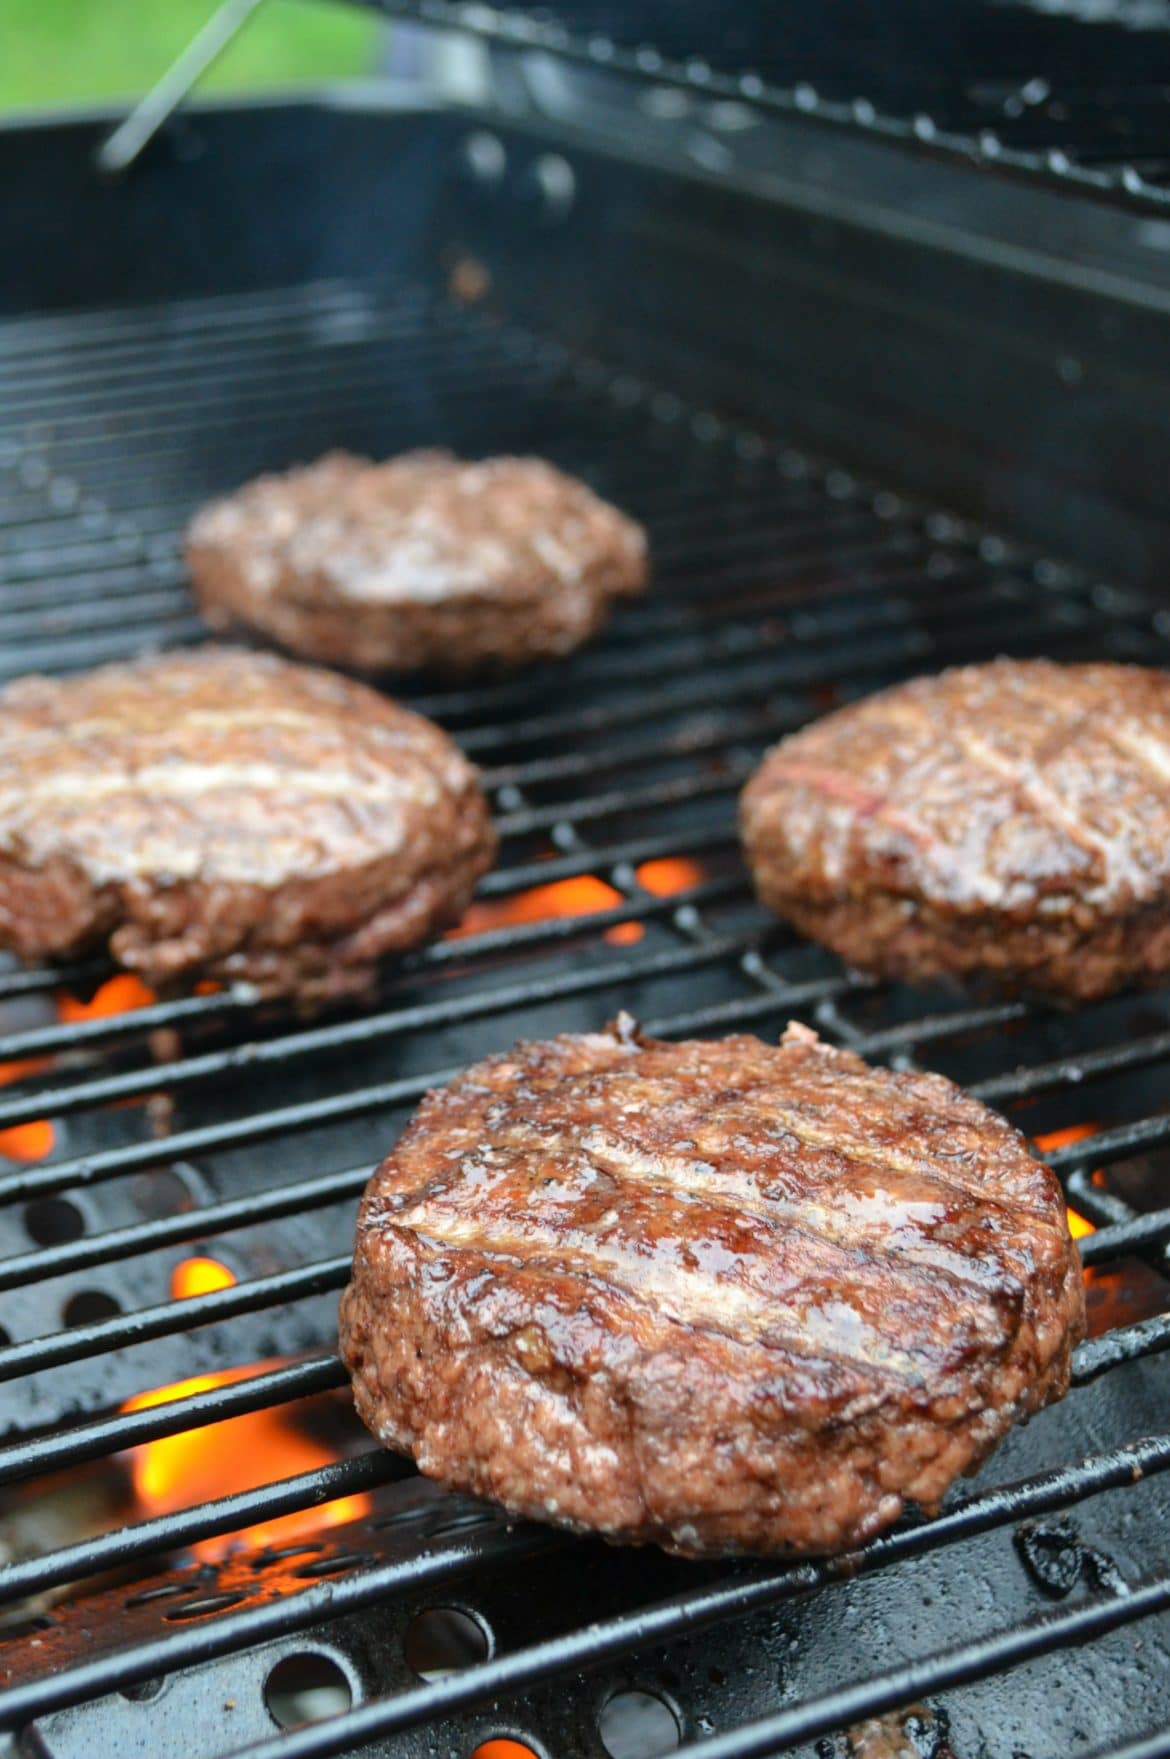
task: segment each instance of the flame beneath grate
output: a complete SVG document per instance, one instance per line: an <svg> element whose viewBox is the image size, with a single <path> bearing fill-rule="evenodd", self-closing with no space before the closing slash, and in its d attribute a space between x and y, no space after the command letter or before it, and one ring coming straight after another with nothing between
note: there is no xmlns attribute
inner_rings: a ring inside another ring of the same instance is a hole
<svg viewBox="0 0 1170 1759"><path fill-rule="evenodd" d="M74 1024L109 1017L149 1005L157 1000L156 994L131 973L115 975L100 986L89 1002L83 1002L65 990L57 993L55 1005L58 1018L63 1024ZM0 1157L24 1164L32 1163L48 1158L56 1144L56 1131L51 1120L38 1119L0 1131ZM32 1058L0 1064L0 1086L43 1072L51 1065L51 1058Z"/></svg>
<svg viewBox="0 0 1170 1759"><path fill-rule="evenodd" d="M35 1120L0 1130L0 1158L23 1164L35 1163L48 1157L54 1149L56 1137L52 1123L47 1120ZM41 1071L47 1066L47 1059L35 1058L0 1064L0 1086L12 1083Z"/></svg>
<svg viewBox="0 0 1170 1759"><path fill-rule="evenodd" d="M474 903L448 938L461 938L504 927L533 923L557 917L586 916L621 907L625 900L617 889L597 875L584 875L531 888L505 899ZM694 886L704 877L702 867L693 860L679 857L648 861L635 869L639 885L656 897L670 896ZM620 923L604 931L604 939L614 945L634 944L644 938L645 928L640 922Z"/></svg>
<svg viewBox="0 0 1170 1759"><path fill-rule="evenodd" d="M132 1482L142 1515L163 1515L319 1468L335 1460L336 1453L283 1410L261 1410L197 1429L166 1436L130 1451ZM215 1536L197 1543L192 1549L198 1559L212 1562L239 1548L281 1544L363 1516L369 1508L368 1495L349 1496L260 1523L233 1534ZM126 1411L141 1410L231 1384L277 1364L267 1362L201 1375L135 1395L121 1407ZM233 1286L237 1279L227 1266L210 1257L193 1257L177 1265L172 1276L171 1295L178 1301Z"/></svg>
<svg viewBox="0 0 1170 1759"><path fill-rule="evenodd" d="M71 1024L110 1017L150 1005L157 1001L157 994L131 973L121 973L107 980L96 991L90 1001L83 1002L68 992L62 991L57 995L57 1010L59 1018L63 1023Z"/></svg>
<svg viewBox="0 0 1170 1759"><path fill-rule="evenodd" d="M1094 1122L1082 1122L1036 1136L1034 1140L1037 1147L1044 1153L1088 1139L1099 1131L1100 1126ZM1071 1207L1067 1207L1066 1211L1070 1235L1074 1240L1085 1237L1095 1232L1095 1225L1087 1218Z"/></svg>

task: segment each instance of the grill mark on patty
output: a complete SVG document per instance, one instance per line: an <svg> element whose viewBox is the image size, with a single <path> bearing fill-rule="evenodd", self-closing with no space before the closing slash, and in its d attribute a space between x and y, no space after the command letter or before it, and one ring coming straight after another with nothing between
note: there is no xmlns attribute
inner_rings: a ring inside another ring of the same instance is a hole
<svg viewBox="0 0 1170 1759"><path fill-rule="evenodd" d="M1113 728L1102 720L1101 730L1110 743L1123 752L1148 774L1155 777L1159 785L1159 792L1170 780L1170 748L1140 730L1131 723L1123 723Z"/></svg>
<svg viewBox="0 0 1170 1759"><path fill-rule="evenodd" d="M319 704L315 714L285 709L274 704L266 708L222 710L194 709L184 706L181 693L166 694L140 702L127 691L124 710L115 715L97 716L71 721L66 735L73 744L81 746L95 737L111 735L122 738L135 732L175 738L175 715L181 711L183 738L203 730L214 730L228 736L247 727L279 727L306 731L316 743L327 734ZM29 721L28 725L0 735L0 752L28 745L59 746L63 738L60 726Z"/></svg>
<svg viewBox="0 0 1170 1759"><path fill-rule="evenodd" d="M926 1232L920 1220L904 1211L892 1224L888 1215L865 1218L852 1211L846 1220L835 1219L827 1203L778 1197L761 1190L754 1177L720 1173L708 1163L698 1163L683 1156L655 1155L603 1139L596 1129L582 1136L581 1147L595 1166L619 1180L644 1189L702 1197L709 1205L730 1215L749 1215L768 1224L779 1225L846 1250L855 1244L875 1259L913 1266L915 1271L973 1287L982 1292L1002 1284L993 1269ZM896 1242L890 1238L891 1230L903 1227L916 1231L917 1242ZM935 1201L944 1207L942 1192Z"/></svg>
<svg viewBox="0 0 1170 1759"><path fill-rule="evenodd" d="M874 1144L879 1152L866 1151L867 1145L851 1134L847 1122L836 1117L826 1126L819 1126L802 1111L785 1105L777 1100L769 1106L770 1119L792 1135L802 1149L813 1149L842 1152L860 1164L870 1167L879 1175L888 1175L892 1172L921 1175L925 1171L933 1176L937 1169L932 1158L904 1154L887 1143ZM978 1184L964 1182L953 1172L940 1172L938 1176L949 1180L969 1195L977 1193Z"/></svg>
<svg viewBox="0 0 1170 1759"><path fill-rule="evenodd" d="M961 732L956 737L964 754L1008 783L1016 795L1039 819L1060 831L1089 857L1105 879L1110 874L1114 850L1112 843L1068 808L1037 774L1026 775L1021 767L996 751L977 735ZM1063 738L1056 749L1063 749L1065 742Z"/></svg>
<svg viewBox="0 0 1170 1759"><path fill-rule="evenodd" d="M923 847L932 846L937 840L934 835L911 814L893 803L884 792L867 787L844 770L831 765L807 763L803 759L787 759L771 768L771 778L807 787L826 797L853 806L861 819L876 819L901 832Z"/></svg>
<svg viewBox="0 0 1170 1759"><path fill-rule="evenodd" d="M824 1069L825 1046L798 1052L799 1039L789 1037L785 1044L812 1104L828 1109L823 1126L815 1123L808 1111L785 1107L778 1098L772 1070L759 1067L758 1052L769 1047L734 1037L720 1042L719 1051L753 1045L735 1097L723 1092L709 1112L683 1111L677 1118L677 1139L701 1138L705 1123L726 1120L738 1101L734 1133L758 1154L761 1134L779 1122L798 1150L809 1155L809 1182L814 1184L818 1167L826 1168L820 1183L832 1185L841 1159L871 1174L879 1187L893 1170L906 1179L927 1181L981 1208L1007 1213L1008 1205L990 1194L978 1179L966 1180L950 1159L942 1165L934 1155L899 1156L893 1148L857 1137L855 1116L842 1114L841 1091L856 1088L856 1113L864 1118L872 1099L873 1073L848 1052L833 1052L831 1067ZM666 1083L687 1103L680 1076L703 1083L708 1076L702 1060L688 1070L661 1070L657 1049L620 1046L624 1056L616 1063L613 1040L582 1039L579 1043L595 1048L600 1063L591 1058L544 1072L542 1080L526 1081L518 1119L512 1106L517 1063L511 1056L491 1084L508 1106L514 1121L495 1120L492 1139L504 1149L529 1151L542 1097L551 1089L557 1100L549 1121L558 1124L558 1134L542 1133L542 1147L547 1153L571 1140L557 1114L578 1102L565 1099L568 1084L587 1084L599 1074L620 1081L626 1107L639 1082ZM1020 1145L1020 1135L954 1090L944 1096L950 1127L972 1135L972 1153L985 1146L987 1130L999 1127L1010 1144ZM890 1108L900 1078L895 1076L883 1099L883 1125L888 1129L896 1124L905 1136L921 1132L934 1096L913 1095L894 1118ZM1043 1195L1012 1191L1011 1206L1045 1205ZM662 1111L661 1097L643 1101L652 1115Z"/></svg>
<svg viewBox="0 0 1170 1759"><path fill-rule="evenodd" d="M692 1198L669 1187L625 1184L604 1171L600 1181L588 1172L588 1161L579 1148L560 1160L560 1178L542 1177L543 1159L509 1154L502 1165L487 1164L480 1177L452 1180L441 1195L430 1185L419 1199L430 1215L455 1215L479 1227L489 1243L502 1216L511 1218L511 1239L521 1241L529 1230L550 1230L563 1241L570 1258L579 1248L587 1254L603 1247L634 1267L657 1266L666 1275L701 1279L716 1300L730 1290L763 1304L766 1313L801 1310L804 1294L832 1285L863 1326L871 1326L890 1300L902 1307L903 1341L911 1349L921 1319L938 1298L937 1283L920 1268L870 1253L862 1241L843 1244L794 1227L784 1218ZM994 1288L968 1284L961 1299L980 1333L1003 1330L1006 1311L1015 1311L1018 1279L1003 1274ZM399 1223L411 1226L411 1216L398 1214Z"/></svg>
<svg viewBox="0 0 1170 1759"><path fill-rule="evenodd" d="M821 1307L799 1311L729 1283L716 1284L711 1276L673 1265L667 1272L637 1259L632 1253L595 1240L583 1240L575 1230L538 1224L526 1216L523 1232L496 1225L489 1229L476 1217L437 1212L424 1204L388 1223L440 1248L468 1248L487 1259L505 1259L578 1282L594 1278L652 1317L665 1316L678 1325L697 1327L741 1344L746 1337L763 1347L803 1357L827 1354L856 1368L884 1370L904 1382L919 1382L924 1374L912 1354L893 1348L850 1304L839 1300L836 1322ZM841 1334L846 1317L857 1335L852 1341Z"/></svg>
<svg viewBox="0 0 1170 1759"><path fill-rule="evenodd" d="M23 814L46 805L88 804L96 800L128 795L192 799L227 790L246 791L252 797L276 794L352 800L370 804L386 804L406 798L424 803L438 795L434 780L424 772L414 777L385 773L380 783L363 780L348 770L315 770L270 762L195 761L181 760L147 765L119 776L106 773L58 770L5 791L0 786L0 813L17 809Z"/></svg>

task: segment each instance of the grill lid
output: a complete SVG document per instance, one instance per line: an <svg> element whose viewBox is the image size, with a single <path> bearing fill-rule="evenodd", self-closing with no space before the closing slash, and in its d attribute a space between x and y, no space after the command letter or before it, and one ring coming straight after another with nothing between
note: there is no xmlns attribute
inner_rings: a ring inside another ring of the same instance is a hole
<svg viewBox="0 0 1170 1759"><path fill-rule="evenodd" d="M794 0L743 8L712 0L643 0L633 6L602 0L564 0L537 8L480 5L474 0L372 0L390 15L475 34L512 51L539 50L596 70L684 87L698 100L725 99L778 113L799 115L838 129L1127 205L1163 210L1170 204L1170 10L1159 0L1146 4L1054 5L1026 0L895 0L878 8L862 0L827 0L813 7Z"/></svg>

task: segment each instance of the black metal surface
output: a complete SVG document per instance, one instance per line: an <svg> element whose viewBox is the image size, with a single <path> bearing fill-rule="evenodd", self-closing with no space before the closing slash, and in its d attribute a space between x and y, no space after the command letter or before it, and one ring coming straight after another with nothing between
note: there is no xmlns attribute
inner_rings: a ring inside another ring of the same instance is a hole
<svg viewBox="0 0 1170 1759"><path fill-rule="evenodd" d="M469 31L515 51L537 50L596 69L683 86L707 99L723 99L788 114L1073 191L1160 210L1170 202L1170 135L1165 108L1170 78L1170 14L1146 14L1142 30L1116 13L972 0L893 0L879 9L859 0L831 0L811 8L797 0L730 7L717 0L643 0L635 7L612 0L562 0L550 7L484 6L469 0L373 0L392 16L413 18L438 28Z"/></svg>
<svg viewBox="0 0 1170 1759"><path fill-rule="evenodd" d="M557 1759L600 1754L596 1714L610 1692L639 1684L671 1704L683 1740L709 1752L801 1752L828 1730L922 1692L947 1710L956 1752L1083 1753L1155 1727L1165 1691L1170 1570L1164 1251L1170 996L1125 997L1070 1016L962 995L867 986L757 910L735 848L734 796L766 743L814 713L914 671L1003 651L1165 660L1165 622L1145 601L865 482L532 331L450 303L435 278L383 274L13 321L0 331L0 672L63 667L197 636L176 547L182 519L210 492L337 443L382 452L420 443L546 452L650 523L657 586L590 652L512 683L411 691L484 765L504 840L500 867L480 890L486 905L562 880L595 875L601 909L551 920L485 925L389 969L373 1010L306 1026L240 992L161 1003L116 1020L70 1026L55 1017L60 974L0 974L0 1062L41 1059L0 1097L0 1130L50 1117L57 1135L50 1158L0 1171L0 1320L12 1340L0 1350L0 1483L38 1487L63 1466L111 1460L142 1441L341 1387L332 1313L362 1182L427 1084L515 1036L600 1024L622 1004L663 1035L780 1030L790 1014L874 1058L943 1069L1042 1137L1091 1120L1095 1135L1047 1151L1096 1233L1088 1244L1095 1336L1079 1350L1071 1398L1010 1438L971 1492L841 1564L705 1568L576 1545L423 1489L379 1454L55 1548L0 1571L5 1603L80 1585L79 1599L36 1603L41 1629L0 1642L0 1722L48 1756L139 1747L153 1753L272 1751L468 1754L486 1734L516 1732ZM369 1518L322 1540L310 1565L183 1565L186 1546L363 1486L379 1493ZM350 1715L283 1738L266 1719L260 1687L273 1655L292 1645L343 1656L359 1702ZM498 1651L483 1664L429 1685L411 1684L400 1641L411 1608L454 1598L490 1620ZM1057 1611L1011 1536L1019 1521L1072 1510L1085 1550L1114 1573L1077 1569ZM197 1249L232 1267L237 1288L170 1303L171 1269ZM119 1402L161 1382L242 1366L252 1375L148 1410L119 1412ZM677 894L655 896L646 862L693 861ZM64 1329L62 1309L81 1293L118 1307ZM56 1238L43 1239L46 1201L70 1204ZM113 1695L162 1674L161 1699ZM84 994L105 975L93 965L67 977ZM430 1503L425 1534L405 1518L420 1496ZM1144 1310L1133 1306L1131 1264L1147 1278Z"/></svg>

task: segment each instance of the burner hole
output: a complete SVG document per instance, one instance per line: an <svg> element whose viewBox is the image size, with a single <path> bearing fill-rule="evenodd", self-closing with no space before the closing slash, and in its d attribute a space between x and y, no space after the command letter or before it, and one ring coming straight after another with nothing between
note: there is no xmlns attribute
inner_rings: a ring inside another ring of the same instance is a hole
<svg viewBox="0 0 1170 1759"><path fill-rule="evenodd" d="M349 1710L354 1702L350 1683L340 1665L328 1655L316 1652L304 1652L284 1656L268 1674L264 1688L264 1698L267 1709L279 1728L289 1730L307 1723L317 1722Z"/></svg>
<svg viewBox="0 0 1170 1759"><path fill-rule="evenodd" d="M188 1591L187 1585L183 1583L168 1583L141 1591L128 1598L124 1603L126 1608L131 1608L146 1604L156 1600L180 1596Z"/></svg>
<svg viewBox="0 0 1170 1759"><path fill-rule="evenodd" d="M541 1759L535 1750L524 1742L510 1737L493 1737L477 1746L468 1759Z"/></svg>
<svg viewBox="0 0 1170 1759"><path fill-rule="evenodd" d="M165 1684L165 1677L152 1677L130 1683L120 1688L120 1696L133 1701L151 1701L160 1694Z"/></svg>
<svg viewBox="0 0 1170 1759"><path fill-rule="evenodd" d="M62 1312L63 1323L68 1327L78 1327L111 1318L121 1313L120 1303L112 1296L101 1290L80 1290L70 1297Z"/></svg>
<svg viewBox="0 0 1170 1759"><path fill-rule="evenodd" d="M318 1543L289 1544L281 1548L267 1548L255 1554L250 1561L253 1570L262 1570L276 1563L298 1557L319 1553L324 1548Z"/></svg>
<svg viewBox="0 0 1170 1759"><path fill-rule="evenodd" d="M369 1554L347 1553L330 1556L299 1567L295 1572L297 1578L314 1579L353 1570L358 1567L371 1564L376 1560Z"/></svg>
<svg viewBox="0 0 1170 1759"><path fill-rule="evenodd" d="M623 1690L613 1695L602 1708L598 1718L598 1732L609 1759L653 1759L676 1750L680 1746L681 1735L678 1721L671 1707L660 1697L642 1690Z"/></svg>
<svg viewBox="0 0 1170 1759"><path fill-rule="evenodd" d="M85 1221L81 1211L71 1202L62 1198L45 1198L30 1203L25 1207L23 1217L26 1230L30 1238L39 1246L48 1246L75 1241L85 1232Z"/></svg>
<svg viewBox="0 0 1170 1759"><path fill-rule="evenodd" d="M472 1510L441 1521L429 1529L428 1537L435 1538L496 1523L498 1517L494 1511Z"/></svg>
<svg viewBox="0 0 1170 1759"><path fill-rule="evenodd" d="M372 1522L373 1529L381 1530L400 1525L415 1523L431 1518L434 1512L425 1505L416 1505L396 1510Z"/></svg>
<svg viewBox="0 0 1170 1759"><path fill-rule="evenodd" d="M420 1612L410 1623L404 1639L404 1653L408 1666L422 1679L429 1682L487 1660L491 1653L491 1631L477 1618L457 1608L441 1607Z"/></svg>
<svg viewBox="0 0 1170 1759"><path fill-rule="evenodd" d="M226 1591L221 1593L204 1596L187 1602L164 1613L164 1618L170 1622L180 1622L225 1610L244 1601L248 1596L242 1592Z"/></svg>

